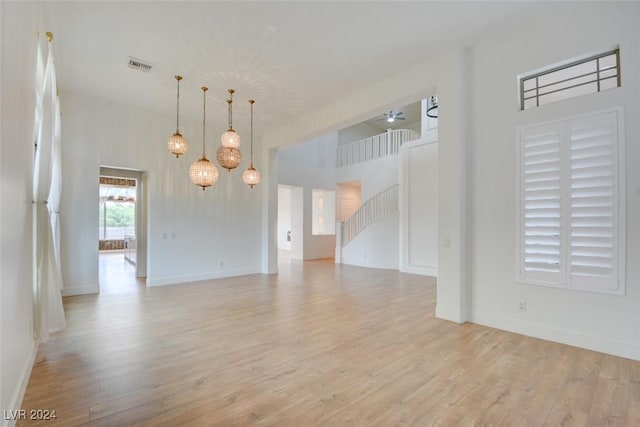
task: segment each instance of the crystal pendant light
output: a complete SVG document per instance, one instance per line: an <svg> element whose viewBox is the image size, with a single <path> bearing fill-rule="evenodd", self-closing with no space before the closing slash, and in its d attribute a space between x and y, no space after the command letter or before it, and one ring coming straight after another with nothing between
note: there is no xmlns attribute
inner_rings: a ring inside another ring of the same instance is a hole
<svg viewBox="0 0 640 427"><path fill-rule="evenodd" d="M246 170L244 172L242 176L244 183L248 185L252 189L256 185L260 183L261 178L259 172L254 168L253 163L253 106L255 102L252 98L248 101L251 108L251 129L250 138L251 156L251 160L250 167Z"/></svg>
<svg viewBox="0 0 640 427"><path fill-rule="evenodd" d="M216 157L218 162L221 166L229 171L235 168L240 164L241 160L241 153L239 149L235 148L220 146L216 153Z"/></svg>
<svg viewBox="0 0 640 427"><path fill-rule="evenodd" d="M175 78L177 81L177 105L176 109L177 113L176 123L176 131L173 135L169 137L167 142L168 150L178 158L182 155L186 153L189 147L187 140L180 134L179 129L179 96L180 98L179 86L180 82L183 78L182 76L176 75Z"/></svg>
<svg viewBox="0 0 640 427"><path fill-rule="evenodd" d="M219 164L224 168L230 171L238 166L241 161L241 153L239 149L240 141L240 137L235 131L232 126L232 106L234 89L228 89L231 98L227 100L228 108L228 129L221 137L221 142L222 144L218 149L216 153L216 157Z"/></svg>
<svg viewBox="0 0 640 427"><path fill-rule="evenodd" d="M206 108L206 95L207 87L202 87L203 95L203 140L202 144L203 150L202 158L201 158L192 164L189 170L189 177L194 184L200 186L204 191L206 187L212 186L217 182L218 176L218 171L215 165L206 158L205 151L205 130Z"/></svg>
<svg viewBox="0 0 640 427"><path fill-rule="evenodd" d="M233 89L228 89L228 93L230 94L230 98L227 100L228 106L228 127L227 131L222 134L221 138L221 142L223 147L234 148L239 148L241 142L240 137L235 131L232 126L232 113L233 93L236 91Z"/></svg>

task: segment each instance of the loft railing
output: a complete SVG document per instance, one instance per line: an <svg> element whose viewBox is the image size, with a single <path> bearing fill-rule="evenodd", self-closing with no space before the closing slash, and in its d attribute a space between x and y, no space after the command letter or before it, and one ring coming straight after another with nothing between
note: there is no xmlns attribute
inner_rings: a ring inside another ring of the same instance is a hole
<svg viewBox="0 0 640 427"><path fill-rule="evenodd" d="M400 147L403 143L419 139L419 134L413 130L405 129L392 130L370 137L339 146L337 150L337 167L341 167L382 157L398 154Z"/></svg>
<svg viewBox="0 0 640 427"><path fill-rule="evenodd" d="M336 239L337 246L344 247L364 229L369 225L386 216L398 210L398 183L386 189L375 195L362 204L358 210L346 221L339 223L338 228L339 238Z"/></svg>

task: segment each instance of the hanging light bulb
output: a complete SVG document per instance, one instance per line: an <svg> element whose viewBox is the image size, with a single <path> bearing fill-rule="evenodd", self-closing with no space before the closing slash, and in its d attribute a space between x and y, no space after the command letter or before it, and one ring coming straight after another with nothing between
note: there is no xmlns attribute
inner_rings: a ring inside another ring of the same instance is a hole
<svg viewBox="0 0 640 427"><path fill-rule="evenodd" d="M205 151L205 131L206 109L206 95L207 87L202 87L203 95L203 140L202 144L203 150L202 158L201 158L192 164L189 170L189 175L192 182L196 185L201 186L204 192L206 187L214 185L218 179L218 171L215 165L206 158Z"/></svg>
<svg viewBox="0 0 640 427"><path fill-rule="evenodd" d="M227 100L228 106L228 127L227 131L222 134L221 139L221 143L223 147L234 148L238 149L241 143L240 136L235 131L232 126L232 109L233 97L234 89L228 89L231 98Z"/></svg>
<svg viewBox="0 0 640 427"><path fill-rule="evenodd" d="M180 134L179 129L179 86L180 82L183 78L182 76L176 75L175 78L177 81L177 105L176 109L177 113L176 123L176 131L173 135L168 138L167 146L169 151L177 157L186 153L189 147L187 140Z"/></svg>
<svg viewBox="0 0 640 427"><path fill-rule="evenodd" d="M251 109L251 131L250 135L251 147L251 160L250 167L246 170L244 172L242 176L244 183L248 185L252 189L256 185L260 183L261 178L259 172L254 168L253 163L253 107L255 100L251 99L247 102L249 102Z"/></svg>

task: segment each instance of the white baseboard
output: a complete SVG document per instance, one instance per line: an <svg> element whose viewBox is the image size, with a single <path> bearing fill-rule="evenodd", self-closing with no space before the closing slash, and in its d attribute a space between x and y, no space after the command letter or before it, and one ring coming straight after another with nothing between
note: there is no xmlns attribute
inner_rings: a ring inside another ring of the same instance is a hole
<svg viewBox="0 0 640 427"><path fill-rule="evenodd" d="M363 262L356 258L358 257L349 258L351 257L343 257L342 264L369 268L380 269L391 270L395 270L399 271L399 267L397 264L389 265L373 265L368 263L368 259Z"/></svg>
<svg viewBox="0 0 640 427"><path fill-rule="evenodd" d="M573 331L558 328L554 328L543 325L535 324L485 313L476 312L472 312L470 321L478 324L546 340L560 343L608 354L640 361L640 345L637 343L620 341L604 337L589 335Z"/></svg>
<svg viewBox="0 0 640 427"><path fill-rule="evenodd" d="M147 277L147 286L161 286L172 285L191 282L224 278L248 275L261 273L260 267L253 269L249 269L229 270L217 272L211 272L198 274L186 275L169 276L153 278L154 277Z"/></svg>
<svg viewBox="0 0 640 427"><path fill-rule="evenodd" d="M87 287L67 288L62 288L62 296L64 297L68 296L72 296L92 294L99 294L99 286L85 286Z"/></svg>
<svg viewBox="0 0 640 427"><path fill-rule="evenodd" d="M34 339L32 347L31 353L27 359L15 391L12 397L8 408L3 408L3 414L5 410L10 410L14 413L18 413L16 411L20 410L24 396L30 377L33 366L34 365L38 349L38 341ZM3 415L2 427L11 427L15 426L17 420L5 420Z"/></svg>
<svg viewBox="0 0 640 427"><path fill-rule="evenodd" d="M313 260L328 259L335 259L334 255L332 254L330 255L318 255L306 256L302 259L305 261Z"/></svg>
<svg viewBox="0 0 640 427"><path fill-rule="evenodd" d="M431 267L412 265L404 265L401 269L402 272L413 274L429 276L436 277L438 276L438 272L437 267Z"/></svg>

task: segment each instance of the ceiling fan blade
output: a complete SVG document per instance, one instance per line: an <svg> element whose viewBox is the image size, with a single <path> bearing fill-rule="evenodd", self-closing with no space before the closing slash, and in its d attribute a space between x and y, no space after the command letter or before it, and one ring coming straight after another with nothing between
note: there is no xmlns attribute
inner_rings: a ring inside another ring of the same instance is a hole
<svg viewBox="0 0 640 427"><path fill-rule="evenodd" d="M405 118L400 117L396 117L395 120L405 120Z"/></svg>

